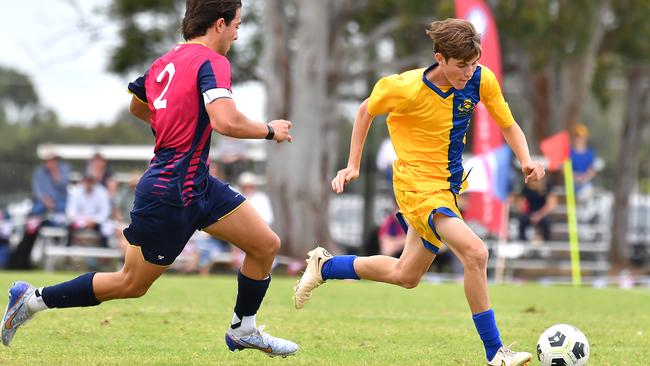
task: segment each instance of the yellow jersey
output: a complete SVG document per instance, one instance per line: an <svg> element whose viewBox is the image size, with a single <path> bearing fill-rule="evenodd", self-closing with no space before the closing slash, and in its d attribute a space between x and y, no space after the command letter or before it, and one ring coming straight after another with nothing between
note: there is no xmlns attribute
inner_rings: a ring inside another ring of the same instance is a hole
<svg viewBox="0 0 650 366"><path fill-rule="evenodd" d="M418 69L384 77L377 82L369 98L368 111L373 116L388 113L387 122L389 132L397 157L393 165L393 176L394 188L409 191L427 192L448 189L457 194L467 186L463 178L462 155L465 147L467 130L476 105L480 100L501 128L506 128L515 123L512 113L504 99L498 82L493 72L484 66L478 65L472 77L463 90L450 89L443 91L425 78L426 73L439 65L437 63L427 68Z"/></svg>

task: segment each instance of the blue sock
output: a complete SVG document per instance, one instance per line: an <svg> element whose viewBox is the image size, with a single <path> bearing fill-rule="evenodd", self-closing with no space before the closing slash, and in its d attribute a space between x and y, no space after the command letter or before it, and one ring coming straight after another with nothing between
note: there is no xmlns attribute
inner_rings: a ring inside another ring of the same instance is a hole
<svg viewBox="0 0 650 366"><path fill-rule="evenodd" d="M256 280L248 278L239 271L238 276L238 292L234 311L238 318L241 319L245 316L250 316L255 315L260 307L271 281L271 276L262 280Z"/></svg>
<svg viewBox="0 0 650 366"><path fill-rule="evenodd" d="M342 256L335 256L331 259L324 263L321 272L323 280L334 279L359 279L359 278L354 269L353 263L357 256L351 255L344 255Z"/></svg>
<svg viewBox="0 0 650 366"><path fill-rule="evenodd" d="M494 313L492 309L490 309L484 312L476 314L472 316L477 330L484 345L488 361L492 360L498 350L502 345L499 332L497 327Z"/></svg>
<svg viewBox="0 0 650 366"><path fill-rule="evenodd" d="M95 296L92 283L95 272L91 272L82 275L72 280L52 286L43 287L42 296L43 302L50 308L60 308L83 307L99 305L100 303Z"/></svg>

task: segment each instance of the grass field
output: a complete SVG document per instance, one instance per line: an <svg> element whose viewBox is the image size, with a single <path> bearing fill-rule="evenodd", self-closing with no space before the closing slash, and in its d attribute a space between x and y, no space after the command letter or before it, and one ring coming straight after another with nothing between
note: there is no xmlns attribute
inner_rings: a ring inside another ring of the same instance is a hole
<svg viewBox="0 0 650 366"><path fill-rule="evenodd" d="M0 349L0 365L328 365L483 365L483 351L469 314L461 285L447 284L441 285L423 284L411 291L376 283L333 282L319 288L306 308L299 311L293 309L290 299L295 278L275 277L258 318L258 324L267 324L267 332L295 340L302 347L297 355L289 358L269 358L257 351L228 352L222 337L232 314L236 289L235 276L215 276L207 278L167 275L160 279L144 298L110 302L97 307L81 309L62 309L43 312L17 332L11 347ZM650 289L632 290L502 285L491 287L492 300L504 343L517 341L515 348L533 353L539 333L554 323L570 323L583 330L592 345L590 365L648 365L650 358ZM36 285L52 284L71 278L71 274L16 273L0 272L0 288L3 293L14 279L25 279ZM0 304L4 310L6 298Z"/></svg>

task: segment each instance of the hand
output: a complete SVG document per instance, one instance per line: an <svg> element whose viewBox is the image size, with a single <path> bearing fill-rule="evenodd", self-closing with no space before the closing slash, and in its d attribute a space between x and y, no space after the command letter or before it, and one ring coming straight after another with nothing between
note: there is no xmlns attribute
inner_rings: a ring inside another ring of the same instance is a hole
<svg viewBox="0 0 650 366"><path fill-rule="evenodd" d="M530 216L530 220L533 225L537 225L542 218L539 214L540 213L536 212L531 215Z"/></svg>
<svg viewBox="0 0 650 366"><path fill-rule="evenodd" d="M342 193L344 189L344 185L358 178L359 174L359 169L351 167L346 168L338 171L337 175L331 182L333 191L338 194Z"/></svg>
<svg viewBox="0 0 650 366"><path fill-rule="evenodd" d="M545 175L545 169L543 165L539 162L530 161L522 165L522 171L525 178L525 183L537 181L542 179Z"/></svg>
<svg viewBox="0 0 650 366"><path fill-rule="evenodd" d="M44 195L41 200L48 210L49 211L54 211L55 207L55 204L53 200L48 196Z"/></svg>
<svg viewBox="0 0 650 366"><path fill-rule="evenodd" d="M291 142L293 138L289 134L289 130L293 124L287 120L274 120L268 123L274 129L274 135L273 140L279 143L286 141Z"/></svg>

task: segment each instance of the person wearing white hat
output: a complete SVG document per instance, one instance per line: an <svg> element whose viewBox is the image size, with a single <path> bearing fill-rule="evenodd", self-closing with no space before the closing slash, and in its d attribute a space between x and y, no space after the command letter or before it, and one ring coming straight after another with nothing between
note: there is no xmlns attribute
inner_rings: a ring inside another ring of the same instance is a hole
<svg viewBox="0 0 650 366"><path fill-rule="evenodd" d="M274 217L270 199L265 192L258 190L259 181L255 174L248 172L243 172L238 179L238 184L240 191L247 199L247 200L260 215L265 222L270 226L274 222Z"/></svg>
<svg viewBox="0 0 650 366"><path fill-rule="evenodd" d="M65 221L65 212L68 192L67 188L70 178L70 165L61 161L53 145L47 144L39 147L37 154L43 163L35 169L32 180L33 204L27 219L23 238L10 255L7 265L8 269L31 269L30 255L40 228L47 225L63 225Z"/></svg>

